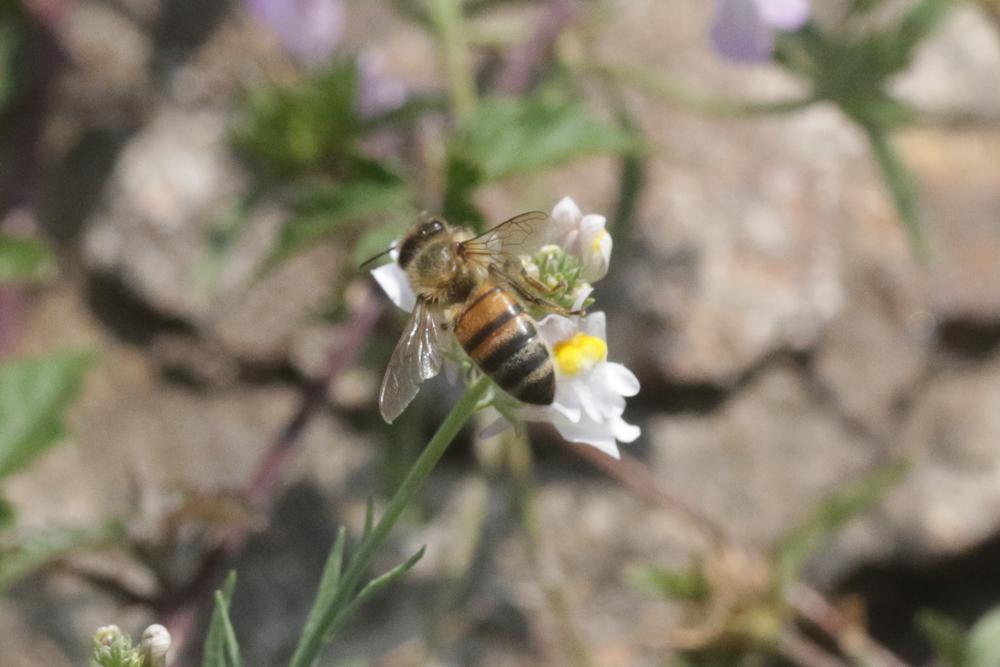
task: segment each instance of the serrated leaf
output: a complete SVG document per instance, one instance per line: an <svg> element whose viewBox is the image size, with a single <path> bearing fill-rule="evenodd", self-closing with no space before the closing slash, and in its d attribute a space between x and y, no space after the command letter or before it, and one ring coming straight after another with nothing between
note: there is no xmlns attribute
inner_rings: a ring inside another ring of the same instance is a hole
<svg viewBox="0 0 1000 667"><path fill-rule="evenodd" d="M452 157L479 170L482 180L492 181L517 173L526 173L562 164L580 157L601 154L619 154L638 151L640 147L636 138L619 127L596 119L578 102L551 95L540 95L530 98L497 97L485 99L478 105L475 113L461 129L451 149Z"/></svg>
<svg viewBox="0 0 1000 667"><path fill-rule="evenodd" d="M0 543L0 590L44 566L71 553L86 549L96 549L121 542L125 536L122 526L117 523L110 523L95 529L48 529L21 534L7 534Z"/></svg>
<svg viewBox="0 0 1000 667"><path fill-rule="evenodd" d="M1000 664L1000 608L995 608L977 621L975 625L970 629L967 642L965 667L995 667Z"/></svg>
<svg viewBox="0 0 1000 667"><path fill-rule="evenodd" d="M953 619L937 611L925 609L917 613L916 620L916 625L931 645L940 667L964 667L966 661L967 639L967 631L963 626Z"/></svg>
<svg viewBox="0 0 1000 667"><path fill-rule="evenodd" d="M632 587L641 591L666 598L697 601L706 599L710 593L709 583L700 569L696 568L682 570L678 569L669 569L653 566L635 566L628 571L627 578Z"/></svg>
<svg viewBox="0 0 1000 667"><path fill-rule="evenodd" d="M29 238L18 238L0 234L0 283L11 282L24 282L40 280L52 275L55 269L55 260L48 246L41 240Z"/></svg>
<svg viewBox="0 0 1000 667"><path fill-rule="evenodd" d="M382 217L389 218L401 218L401 213L409 210L409 193L405 186L398 182L357 181L311 193L308 201L301 205L299 214L287 222L283 228L278 244L269 263L271 265L286 259L310 245L363 220Z"/></svg>
<svg viewBox="0 0 1000 667"><path fill-rule="evenodd" d="M202 667L234 667L237 663L232 662L230 652L228 635L231 630L231 624L228 617L228 607L231 602L236 582L236 572L232 571L228 574L221 590L215 592L215 603L204 645Z"/></svg>
<svg viewBox="0 0 1000 667"><path fill-rule="evenodd" d="M805 561L828 539L849 521L870 509L896 484L903 478L907 469L906 464L900 463L878 470L842 491L824 499L806 520L786 534L775 549L776 573L776 583L779 591L784 591L798 579Z"/></svg>
<svg viewBox="0 0 1000 667"><path fill-rule="evenodd" d="M63 433L62 412L78 393L87 370L93 361L91 355L80 353L63 353L41 357L13 361L0 365L0 479L25 465L61 438Z"/></svg>

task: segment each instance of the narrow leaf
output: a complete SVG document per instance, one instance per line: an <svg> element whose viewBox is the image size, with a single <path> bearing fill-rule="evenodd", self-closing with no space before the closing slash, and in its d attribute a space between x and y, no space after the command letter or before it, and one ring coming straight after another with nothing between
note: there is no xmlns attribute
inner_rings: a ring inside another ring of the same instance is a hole
<svg viewBox="0 0 1000 667"><path fill-rule="evenodd" d="M801 524L787 533L776 548L776 571L778 588L782 591L796 581L806 560L828 539L849 521L871 508L897 483L902 479L907 469L905 463L898 463L876 471L848 488L825 499L813 513Z"/></svg>
<svg viewBox="0 0 1000 667"><path fill-rule="evenodd" d="M228 612L228 606L229 602L223 595L221 591L216 591L214 596L215 604L215 610L219 615L223 632L225 648L228 663L234 667L242 667L242 662L239 648L234 629L231 622Z"/></svg>
<svg viewBox="0 0 1000 667"><path fill-rule="evenodd" d="M0 283L9 282L24 282L40 280L50 276L55 271L55 260L48 246L41 240L29 238L21 238L0 234Z"/></svg>
<svg viewBox="0 0 1000 667"><path fill-rule="evenodd" d="M920 214L917 187L915 177L891 143L884 130L870 129L868 134L873 153L900 218L908 234L913 252L919 259L927 259L930 248L924 232Z"/></svg>
<svg viewBox="0 0 1000 667"><path fill-rule="evenodd" d="M365 519L362 536L362 540L366 539L370 533L374 524L374 496L369 496L366 503L366 510Z"/></svg>
<svg viewBox="0 0 1000 667"><path fill-rule="evenodd" d="M63 432L62 412L78 393L86 371L92 363L91 355L76 353L62 353L46 356L9 362L0 366L0 478L12 473L59 440Z"/></svg>
<svg viewBox="0 0 1000 667"><path fill-rule="evenodd" d="M228 575L221 591L217 593L216 604L210 622L204 645L202 667L232 667L232 663L227 659L227 633L225 625L228 621L227 607L231 601L236 581L236 571L231 571ZM217 602L221 596L222 606Z"/></svg>
<svg viewBox="0 0 1000 667"><path fill-rule="evenodd" d="M307 621L302 632L302 636L309 636L321 632L320 625L323 613L335 596L340 580L343 562L343 558L346 540L346 529L342 526L338 531L337 537L326 562L316 597L308 616Z"/></svg>
<svg viewBox="0 0 1000 667"><path fill-rule="evenodd" d="M402 576L415 566L425 553L425 547L421 547L416 553L407 560L386 573L370 581L346 607L336 617L325 637L326 642L332 641L336 634L345 622L363 605L382 589Z"/></svg>

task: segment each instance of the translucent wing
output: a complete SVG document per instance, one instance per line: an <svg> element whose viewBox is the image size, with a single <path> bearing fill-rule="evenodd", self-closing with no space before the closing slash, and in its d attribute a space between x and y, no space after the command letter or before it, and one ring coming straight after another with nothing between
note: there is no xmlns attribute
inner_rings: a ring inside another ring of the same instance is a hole
<svg viewBox="0 0 1000 667"><path fill-rule="evenodd" d="M425 300L418 299L403 334L395 348L383 379L379 394L379 405L381 413L386 422L390 423L398 417L417 394L420 383L437 375L442 365L442 357L439 346L440 326L430 311Z"/></svg>
<svg viewBox="0 0 1000 667"><path fill-rule="evenodd" d="M531 211L514 217L492 228L483 234L462 243L465 255L485 261L494 258L501 262L511 257L534 253L542 244L547 227L552 223L549 215L540 211Z"/></svg>

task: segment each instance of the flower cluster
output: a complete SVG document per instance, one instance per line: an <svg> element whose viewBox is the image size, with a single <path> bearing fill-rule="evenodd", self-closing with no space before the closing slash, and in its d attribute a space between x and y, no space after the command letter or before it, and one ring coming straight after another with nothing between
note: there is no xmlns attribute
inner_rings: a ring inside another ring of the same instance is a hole
<svg viewBox="0 0 1000 667"><path fill-rule="evenodd" d="M549 422L568 441L589 444L614 457L619 458L617 442L633 442L640 434L640 428L624 421L625 398L637 394L640 385L634 374L621 364L609 362L605 315L601 311L582 316L567 317L557 314L547 314L538 321L538 329L552 355L556 376L555 400L550 406L525 405L496 388L492 404L503 416L486 429L486 434L495 434L510 426L512 421ZM522 262L529 274L552 291L545 297L566 308L576 310L589 305L593 282L607 274L613 242L602 215L583 215L574 201L566 196L551 212L551 221L537 238L526 244ZM412 310L416 299L405 272L393 261L374 270L373 276L393 302L405 310Z"/></svg>
<svg viewBox="0 0 1000 667"><path fill-rule="evenodd" d="M715 19L711 31L712 43L722 55L734 61L749 62L760 62L769 59L774 49L776 33L780 31L794 31L802 27L809 18L811 10L811 0L718 0Z"/></svg>

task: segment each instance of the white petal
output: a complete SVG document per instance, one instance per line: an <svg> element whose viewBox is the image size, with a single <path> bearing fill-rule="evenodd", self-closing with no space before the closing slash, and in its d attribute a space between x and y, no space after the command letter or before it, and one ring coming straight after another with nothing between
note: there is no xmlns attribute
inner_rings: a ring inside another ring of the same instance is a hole
<svg viewBox="0 0 1000 667"><path fill-rule="evenodd" d="M555 314L550 314L537 323L537 327L546 343L552 346L561 341L571 338L577 330L577 325L571 319Z"/></svg>
<svg viewBox="0 0 1000 667"><path fill-rule="evenodd" d="M581 211L575 202L571 197L566 196L556 204L551 213L551 218L558 228L563 230L577 227L582 215Z"/></svg>
<svg viewBox="0 0 1000 667"><path fill-rule="evenodd" d="M583 304L593 291L593 287L590 285L585 283L578 287L575 299L572 308L574 310L579 310L583 308Z"/></svg>
<svg viewBox="0 0 1000 667"><path fill-rule="evenodd" d="M641 434L641 429L637 426L629 424L619 417L613 421L613 426L614 438L618 441L625 443L630 443L636 440Z"/></svg>
<svg viewBox="0 0 1000 667"><path fill-rule="evenodd" d="M620 459L620 454L614 439L614 435L608 424L601 424L585 420L577 424L562 421L558 421L553 424L562 437L568 441L593 446L608 455L616 459Z"/></svg>
<svg viewBox="0 0 1000 667"><path fill-rule="evenodd" d="M504 417L500 415L480 431L479 436L482 439L488 439L497 436L514 426Z"/></svg>
<svg viewBox="0 0 1000 667"><path fill-rule="evenodd" d="M640 385L638 379L628 368L621 364L617 363L607 363L605 372L606 374L605 379L609 388L618 394L628 397L636 395L640 389Z"/></svg>
<svg viewBox="0 0 1000 667"><path fill-rule="evenodd" d="M580 329L586 334L600 339L607 342L606 331L606 316L603 310L588 314L580 324Z"/></svg>
<svg viewBox="0 0 1000 667"><path fill-rule="evenodd" d="M414 308L416 301L416 296L411 287L406 273L397 263L393 262L379 267L371 271L372 275L394 304L408 312Z"/></svg>

